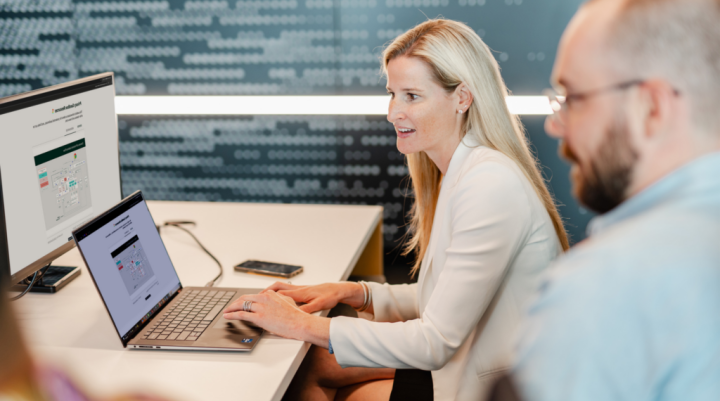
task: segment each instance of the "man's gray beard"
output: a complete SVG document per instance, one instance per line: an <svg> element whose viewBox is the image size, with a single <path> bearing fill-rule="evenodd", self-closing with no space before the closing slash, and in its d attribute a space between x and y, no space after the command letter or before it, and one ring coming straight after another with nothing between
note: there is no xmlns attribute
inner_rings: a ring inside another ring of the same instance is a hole
<svg viewBox="0 0 720 401"><path fill-rule="evenodd" d="M606 133L604 141L600 146L595 157L590 162L590 169L580 169L578 175L573 175L574 193L582 205L589 209L601 214L605 213L615 208L625 200L627 189L630 185L633 168L638 158L637 152L633 148L630 141L626 122L624 118L618 118L615 123ZM561 156L577 164L577 158L567 144L563 143L561 147Z"/></svg>

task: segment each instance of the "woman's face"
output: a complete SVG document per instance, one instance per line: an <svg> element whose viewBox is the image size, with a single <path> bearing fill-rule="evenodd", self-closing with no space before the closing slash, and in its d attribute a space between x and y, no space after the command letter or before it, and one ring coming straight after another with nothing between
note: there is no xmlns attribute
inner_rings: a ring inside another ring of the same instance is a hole
<svg viewBox="0 0 720 401"><path fill-rule="evenodd" d="M389 61L387 68L388 77L387 90L391 96L387 120L394 124L397 135L397 147L401 153L408 154L424 151L434 160L433 156L450 152L451 157L459 140L459 132L462 121L462 115L458 113L459 109L466 111L469 104L463 105L457 90L450 94L432 79L431 71L425 62L413 57L401 56ZM454 133L458 134L456 139Z"/></svg>

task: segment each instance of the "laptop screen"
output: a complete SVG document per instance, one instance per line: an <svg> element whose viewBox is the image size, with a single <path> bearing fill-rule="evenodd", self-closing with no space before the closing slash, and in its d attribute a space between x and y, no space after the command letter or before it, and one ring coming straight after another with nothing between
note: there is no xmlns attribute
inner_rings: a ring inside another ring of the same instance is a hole
<svg viewBox="0 0 720 401"><path fill-rule="evenodd" d="M181 287L181 283L159 234L141 192L136 192L109 211L77 230L73 233L87 266L124 345Z"/></svg>

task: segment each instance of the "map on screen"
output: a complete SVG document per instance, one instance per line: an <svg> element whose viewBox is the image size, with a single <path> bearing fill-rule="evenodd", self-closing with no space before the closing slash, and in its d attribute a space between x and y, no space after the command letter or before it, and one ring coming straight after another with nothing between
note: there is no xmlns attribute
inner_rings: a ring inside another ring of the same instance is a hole
<svg viewBox="0 0 720 401"><path fill-rule="evenodd" d="M90 188L85 141L83 138L66 144L61 145L53 149L34 156L35 164L46 229L48 230L62 223L72 217L90 208L91 204Z"/></svg>
<svg viewBox="0 0 720 401"><path fill-rule="evenodd" d="M144 284L154 276L154 273L141 244L137 235L134 236L110 252L114 260L115 265L124 283L130 297Z"/></svg>

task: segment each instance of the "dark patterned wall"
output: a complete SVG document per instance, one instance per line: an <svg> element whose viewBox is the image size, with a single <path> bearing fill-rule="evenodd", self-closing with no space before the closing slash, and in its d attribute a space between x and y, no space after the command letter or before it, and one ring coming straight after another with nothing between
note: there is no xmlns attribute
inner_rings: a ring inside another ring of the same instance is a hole
<svg viewBox="0 0 720 401"><path fill-rule="evenodd" d="M106 71L115 71L118 95L287 95L292 94L343 95L383 94L385 82L379 73L378 57L383 45L400 33L429 17L441 16L466 22L495 50L506 80L514 94L538 95L547 85L559 36L581 0L297 0L185 1L72 1L68 0L0 1L0 97ZM382 204L385 208L386 249L390 250L403 232L405 174L404 159L395 149L393 128L381 117L262 117L194 118L172 117L154 118L119 116L123 193L143 189L151 199L275 202ZM566 205L561 210L575 239L581 239L589 216L571 199L566 167L555 155L556 143L543 134L541 117L528 117L523 120L560 201Z"/></svg>

